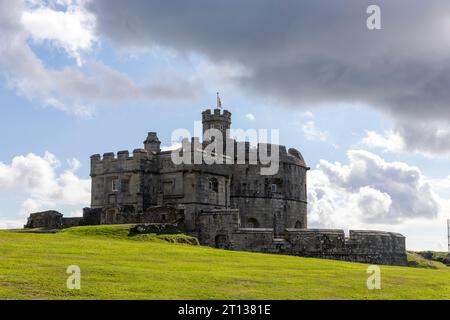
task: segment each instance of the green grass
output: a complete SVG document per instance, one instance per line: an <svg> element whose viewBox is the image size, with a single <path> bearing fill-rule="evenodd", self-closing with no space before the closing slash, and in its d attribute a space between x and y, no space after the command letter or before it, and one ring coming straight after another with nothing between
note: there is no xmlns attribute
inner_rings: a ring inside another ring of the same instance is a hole
<svg viewBox="0 0 450 320"><path fill-rule="evenodd" d="M130 226L73 227L55 234L41 234L7 231L0 231L0 298L7 299L450 299L450 270L381 266L382 290L368 290L366 286L367 274L367 265L363 264L289 256L227 251L197 246L192 238L181 235L170 235L164 236L148 235L132 236L129 232ZM69 265L78 265L81 269L81 290L67 290L66 285L67 276L66 270Z"/></svg>
<svg viewBox="0 0 450 320"><path fill-rule="evenodd" d="M408 252L407 255L408 261L408 265L411 267L421 268L436 269L446 269L450 271L450 267L447 266L443 263L438 260L433 260L427 259L422 255L420 253L414 252ZM430 253L430 257L433 257L432 253Z"/></svg>
<svg viewBox="0 0 450 320"><path fill-rule="evenodd" d="M450 260L450 256L448 252L444 252L426 251L421 251L423 252L418 252L416 253L427 259L439 262L443 264L449 264Z"/></svg>

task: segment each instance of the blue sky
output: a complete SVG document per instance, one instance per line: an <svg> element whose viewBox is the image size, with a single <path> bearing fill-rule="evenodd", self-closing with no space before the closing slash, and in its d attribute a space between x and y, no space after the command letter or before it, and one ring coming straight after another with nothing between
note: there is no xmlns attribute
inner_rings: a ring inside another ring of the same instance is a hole
<svg viewBox="0 0 450 320"><path fill-rule="evenodd" d="M408 237L408 248L444 250L445 246L445 219L449 216L450 170L448 154L424 145L414 144L405 123L422 123L419 117L412 120L369 96L357 96L349 91L347 100L335 93L323 101L312 94L304 99L295 92L264 90L267 83L251 78L256 74L263 74L269 67L264 68L234 52L219 57L200 43L189 49L169 40L158 42L157 25L152 30L155 40L137 37L138 32L130 34L130 39L114 38L102 23L102 5L93 9L89 7L90 1L25 1L17 5L2 4L2 8L10 13L12 27L4 30L3 44L15 42L16 46L0 46L0 54L8 58L0 59L0 134L3 138L0 142L0 228L24 224L28 210L57 209L69 215L78 215L82 206L89 206L89 155L141 148L147 132L156 130L163 146L169 146L172 131L180 127L191 130L205 108L215 106L216 92L220 92L224 107L232 112L233 128L279 129L281 144L299 149L312 169L309 176L310 225L320 227L359 228L399 231ZM304 88L306 81L293 75L286 84L294 90ZM97 86L92 93L83 85L93 79ZM283 63L274 57L269 68L277 68ZM24 72L19 65L38 70L36 74ZM431 119L424 122L441 124L439 119ZM59 24L63 32L50 28ZM385 96L384 101L400 99ZM113 4L103 11L115 9ZM262 54L259 60L264 61L267 57ZM317 81L310 75L312 84Z"/></svg>

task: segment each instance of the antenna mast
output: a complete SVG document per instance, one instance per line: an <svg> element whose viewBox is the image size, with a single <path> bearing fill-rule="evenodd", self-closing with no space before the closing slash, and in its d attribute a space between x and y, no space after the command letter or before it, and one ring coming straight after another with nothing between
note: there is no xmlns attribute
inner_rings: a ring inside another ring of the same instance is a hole
<svg viewBox="0 0 450 320"><path fill-rule="evenodd" d="M448 251L450 254L450 219L447 219L447 223L448 235Z"/></svg>

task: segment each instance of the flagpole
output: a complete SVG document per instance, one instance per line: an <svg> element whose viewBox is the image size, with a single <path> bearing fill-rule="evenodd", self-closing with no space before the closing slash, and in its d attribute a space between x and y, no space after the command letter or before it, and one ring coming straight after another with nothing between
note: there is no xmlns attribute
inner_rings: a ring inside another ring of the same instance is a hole
<svg viewBox="0 0 450 320"><path fill-rule="evenodd" d="M220 109L222 109L222 106L219 94L219 92L217 92L217 107L215 108Z"/></svg>

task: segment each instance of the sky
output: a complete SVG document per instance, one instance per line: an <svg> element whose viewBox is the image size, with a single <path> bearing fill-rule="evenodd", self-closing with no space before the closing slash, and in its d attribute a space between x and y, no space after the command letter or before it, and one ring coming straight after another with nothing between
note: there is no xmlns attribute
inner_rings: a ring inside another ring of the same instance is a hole
<svg viewBox="0 0 450 320"><path fill-rule="evenodd" d="M181 1L128 0L126 4L118 0L0 0L0 194L0 229L22 226L30 212L55 208L67 216L79 216L90 200L89 156L94 154L141 148L148 131L156 131L164 147L170 147L172 131L181 127L192 131L203 110L214 107L218 90L224 107L232 112L233 128L280 129L280 143L300 150L311 169L308 173L308 227L383 230L405 234L408 250L447 250L446 219L450 217L450 16L450 3L445 0L396 0L313 0L274 2L269 0ZM380 29L369 30L367 7L374 4L380 8Z"/></svg>

